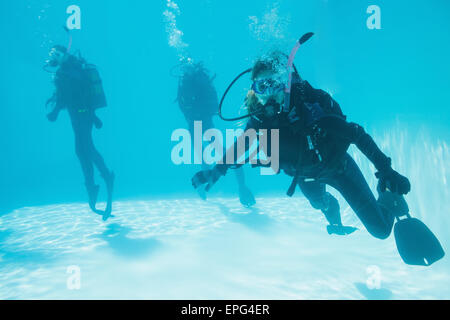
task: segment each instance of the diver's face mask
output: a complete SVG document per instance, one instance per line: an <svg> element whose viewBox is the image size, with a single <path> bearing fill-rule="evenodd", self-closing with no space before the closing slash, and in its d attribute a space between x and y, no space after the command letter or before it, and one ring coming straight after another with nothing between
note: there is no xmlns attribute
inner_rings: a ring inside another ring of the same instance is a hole
<svg viewBox="0 0 450 320"><path fill-rule="evenodd" d="M284 96L285 82L283 82L281 78L270 76L272 77L259 77L255 79L252 85L252 90L254 91L257 98L260 104L264 106L264 116L271 117L281 112L282 107L284 100Z"/></svg>
<svg viewBox="0 0 450 320"><path fill-rule="evenodd" d="M273 95L284 89L284 85L281 81L277 79L268 78L266 79L258 79L253 82L252 87L253 91L257 94L262 96L265 95Z"/></svg>
<svg viewBox="0 0 450 320"><path fill-rule="evenodd" d="M49 53L49 57L46 62L47 65L51 67L56 67L62 64L65 54L62 52L54 48L53 47Z"/></svg>

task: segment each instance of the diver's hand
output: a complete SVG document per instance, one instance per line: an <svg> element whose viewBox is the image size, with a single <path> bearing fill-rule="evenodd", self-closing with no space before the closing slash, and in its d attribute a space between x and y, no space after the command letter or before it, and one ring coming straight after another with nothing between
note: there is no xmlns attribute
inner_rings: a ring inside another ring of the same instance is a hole
<svg viewBox="0 0 450 320"><path fill-rule="evenodd" d="M101 129L103 126L103 124L100 118L95 115L94 116L94 125L97 129Z"/></svg>
<svg viewBox="0 0 450 320"><path fill-rule="evenodd" d="M57 119L58 115L58 111L55 110L47 114L47 119L51 122L55 122Z"/></svg>
<svg viewBox="0 0 450 320"><path fill-rule="evenodd" d="M196 173L192 179L192 185L196 188L197 188L202 185L206 184L205 191L209 191L210 189L218 180L224 173L219 170L217 166L216 165L213 169L200 171L201 172Z"/></svg>
<svg viewBox="0 0 450 320"><path fill-rule="evenodd" d="M378 172L375 174L379 181L379 185L378 187L381 192L385 192L387 187L392 193L406 194L410 191L411 187L410 181L404 176L400 174L391 168L389 168Z"/></svg>
<svg viewBox="0 0 450 320"><path fill-rule="evenodd" d="M45 104L45 105L47 108L49 104L56 104L56 95L54 94L53 96L48 99L47 100Z"/></svg>

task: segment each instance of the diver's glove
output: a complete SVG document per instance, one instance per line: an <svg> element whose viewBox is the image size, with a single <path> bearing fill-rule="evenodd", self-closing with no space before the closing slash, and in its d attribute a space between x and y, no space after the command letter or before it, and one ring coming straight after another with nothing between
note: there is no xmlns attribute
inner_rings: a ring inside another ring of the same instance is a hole
<svg viewBox="0 0 450 320"><path fill-rule="evenodd" d="M395 171L390 166L378 171L375 175L379 179L379 183L378 188L380 192L385 192L387 187L391 192L401 194L406 194L411 190L411 185L409 179Z"/></svg>
<svg viewBox="0 0 450 320"><path fill-rule="evenodd" d="M209 191L212 186L216 183L221 176L225 175L227 170L226 166L222 165L216 165L213 169L205 170L201 171L194 175L192 179L192 185L196 188L197 188L202 185L206 184L205 191Z"/></svg>
<svg viewBox="0 0 450 320"><path fill-rule="evenodd" d="M96 128L97 129L101 129L103 127L103 123L100 118L96 115L94 113L94 117L93 121L94 125Z"/></svg>
<svg viewBox="0 0 450 320"><path fill-rule="evenodd" d="M55 122L57 119L59 112L60 111L56 109L51 112L47 114L47 119L51 122Z"/></svg>
<svg viewBox="0 0 450 320"><path fill-rule="evenodd" d="M46 102L45 105L47 108L49 104L56 104L56 94L53 94L49 99L48 98Z"/></svg>

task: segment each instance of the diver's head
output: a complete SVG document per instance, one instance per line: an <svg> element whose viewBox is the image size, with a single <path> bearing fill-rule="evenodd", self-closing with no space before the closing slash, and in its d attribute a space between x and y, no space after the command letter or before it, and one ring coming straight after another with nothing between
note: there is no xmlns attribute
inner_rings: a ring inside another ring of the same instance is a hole
<svg viewBox="0 0 450 320"><path fill-rule="evenodd" d="M205 68L203 62L198 62L194 63L192 60L183 64L181 69L182 73L180 78L181 82L185 85L192 86L199 86L201 87L206 86L210 86L215 77L210 75L209 70Z"/></svg>
<svg viewBox="0 0 450 320"><path fill-rule="evenodd" d="M258 102L260 108L263 107L260 111L265 117L272 117L281 111L284 100L284 91L287 81L287 76L286 65L287 59L283 53L275 51L257 60L251 72L252 86L249 94L252 98L253 102Z"/></svg>
<svg viewBox="0 0 450 320"><path fill-rule="evenodd" d="M191 59L189 60L183 61L181 66L183 75L184 76L194 77L198 75L207 74L208 71L206 69L202 61L197 62L193 62L195 61Z"/></svg>
<svg viewBox="0 0 450 320"><path fill-rule="evenodd" d="M55 45L50 51L48 60L46 62L47 65L51 67L56 67L61 66L61 65L67 58L68 53L67 49L63 46L59 45Z"/></svg>

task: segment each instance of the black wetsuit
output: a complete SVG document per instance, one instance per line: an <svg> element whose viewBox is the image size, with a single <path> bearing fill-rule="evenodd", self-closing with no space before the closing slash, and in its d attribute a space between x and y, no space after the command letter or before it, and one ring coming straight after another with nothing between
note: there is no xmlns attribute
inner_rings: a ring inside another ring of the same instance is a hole
<svg viewBox="0 0 450 320"><path fill-rule="evenodd" d="M218 99L216 90L212 84L212 79L203 69L189 71L179 80L177 100L180 109L183 113L188 125L188 129L190 133L192 145L194 145L194 121L200 121L202 126L202 131L205 132L206 130L214 128L213 117L217 113L218 105ZM204 150L194 150L198 155L202 156ZM207 164L202 161L204 169L208 168Z"/></svg>
<svg viewBox="0 0 450 320"><path fill-rule="evenodd" d="M186 119L192 138L194 131L194 121L202 121L202 125L203 131L214 128L212 117L217 114L218 102L217 92L211 82L211 78L204 71L200 70L187 73L180 79L178 87L178 94L177 98L178 104Z"/></svg>
<svg viewBox="0 0 450 320"><path fill-rule="evenodd" d="M247 129L279 129L279 159L280 169L290 176L296 177L293 182L294 186L298 185L313 207L322 210L326 216L330 200L337 202L326 190L324 186L329 185L339 191L353 209L369 232L375 237L384 239L389 236L394 220L393 216L380 207L356 163L346 151L351 144L355 144L361 151L376 167L380 171L390 168L390 159L382 153L373 140L359 125L347 122L338 104L325 91L312 88L306 80L292 86L289 112L284 112L273 118L265 120L250 119L247 124ZM327 217L330 223L340 223L340 217ZM216 165L224 174L229 165L220 165ZM270 144L271 140L268 136L268 150L271 150Z"/></svg>
<svg viewBox="0 0 450 320"><path fill-rule="evenodd" d="M110 172L106 166L103 158L94 145L92 137L92 131L95 117L95 110L89 107L89 103L87 95L86 84L81 62L73 56L69 56L68 60L63 63L56 73L54 82L56 88L55 99L56 105L56 110L67 109L70 117L75 138L75 149L81 165L85 180L85 183L88 188L94 185L94 177L93 166L95 165L105 180L110 177Z"/></svg>

